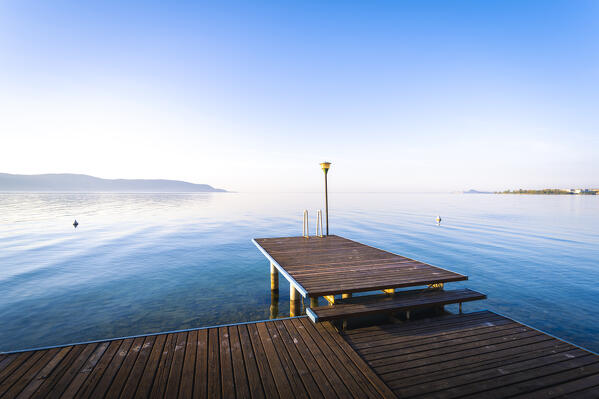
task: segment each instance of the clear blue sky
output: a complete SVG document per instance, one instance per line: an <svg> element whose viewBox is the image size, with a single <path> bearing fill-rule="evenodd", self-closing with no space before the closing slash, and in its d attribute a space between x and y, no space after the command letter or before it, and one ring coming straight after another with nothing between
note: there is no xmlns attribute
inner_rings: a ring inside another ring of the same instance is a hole
<svg viewBox="0 0 599 399"><path fill-rule="evenodd" d="M320 191L321 173L317 163L325 159L333 162L330 178L333 191L448 191L472 188L486 189L599 186L599 1L509 1L219 2L101 2L5 0L0 3L0 172L17 173L75 172L105 177L182 179L240 191Z"/></svg>

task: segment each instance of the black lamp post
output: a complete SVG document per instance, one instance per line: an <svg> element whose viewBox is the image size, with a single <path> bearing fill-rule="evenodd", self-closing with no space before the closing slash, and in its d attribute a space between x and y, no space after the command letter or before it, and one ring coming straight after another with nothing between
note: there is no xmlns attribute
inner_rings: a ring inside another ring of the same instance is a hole
<svg viewBox="0 0 599 399"><path fill-rule="evenodd" d="M319 164L324 172L325 180L325 202L326 224L326 236L330 235L329 234L328 212L328 197L327 178L328 170L329 170L331 163L329 162L323 162Z"/></svg>

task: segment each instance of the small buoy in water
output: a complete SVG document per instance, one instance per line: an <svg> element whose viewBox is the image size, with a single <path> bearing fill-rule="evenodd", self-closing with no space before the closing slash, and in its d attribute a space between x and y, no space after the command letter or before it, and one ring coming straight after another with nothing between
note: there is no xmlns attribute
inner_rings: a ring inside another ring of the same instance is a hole
<svg viewBox="0 0 599 399"><path fill-rule="evenodd" d="M79 223L78 223L76 219L73 223L73 225L76 229Z"/></svg>
<svg viewBox="0 0 599 399"><path fill-rule="evenodd" d="M438 225L440 225L442 220L440 216L437 216L436 221Z"/></svg>

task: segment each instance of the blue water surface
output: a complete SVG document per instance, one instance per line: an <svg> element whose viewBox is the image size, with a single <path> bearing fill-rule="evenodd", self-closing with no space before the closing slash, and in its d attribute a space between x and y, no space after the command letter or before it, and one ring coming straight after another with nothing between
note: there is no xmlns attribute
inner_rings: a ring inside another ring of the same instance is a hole
<svg viewBox="0 0 599 399"><path fill-rule="evenodd" d="M269 318L270 298L269 263L251 242L251 238L301 235L303 209L309 209L314 230L316 210L322 208L322 194L275 193L263 194L241 193L148 194L104 193L0 193L0 351L4 351ZM468 287L488 294L488 301L464 304L464 311L490 309L595 351L599 351L599 196L552 196L526 195L330 193L330 232L467 275L470 281L447 284L447 288ZM288 283L280 279L280 316L288 316ZM444 218L440 227L435 224L437 214ZM71 225L76 218L80 224L76 229Z"/></svg>

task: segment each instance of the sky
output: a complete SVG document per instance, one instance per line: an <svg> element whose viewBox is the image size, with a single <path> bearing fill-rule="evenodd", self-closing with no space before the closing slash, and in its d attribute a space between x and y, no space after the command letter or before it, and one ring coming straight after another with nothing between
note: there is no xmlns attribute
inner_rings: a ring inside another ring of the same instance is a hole
<svg viewBox="0 0 599 399"><path fill-rule="evenodd" d="M51 1L5 0L0 2L0 172L22 174L53 173L81 173L106 178L162 178L204 183L234 191L294 192L321 191L322 175L318 162L330 160L329 189L338 192L432 192L557 187L599 187L599 1L331 1L265 2Z"/></svg>

